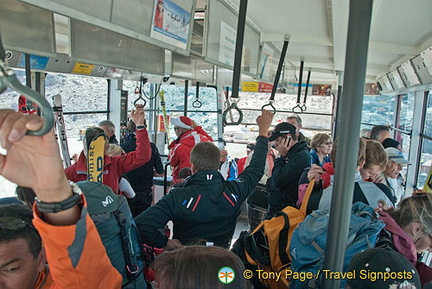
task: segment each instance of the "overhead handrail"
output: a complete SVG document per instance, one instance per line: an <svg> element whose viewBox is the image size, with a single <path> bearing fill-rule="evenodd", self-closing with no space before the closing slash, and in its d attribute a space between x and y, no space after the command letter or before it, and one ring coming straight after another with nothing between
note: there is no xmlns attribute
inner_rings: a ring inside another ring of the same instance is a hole
<svg viewBox="0 0 432 289"><path fill-rule="evenodd" d="M302 112L305 112L307 110L306 103L308 90L310 78L311 72L311 70L309 70L308 73L306 85L304 98L303 101L303 105L302 103L301 108Z"/></svg>
<svg viewBox="0 0 432 289"><path fill-rule="evenodd" d="M304 63L304 59L302 56L300 63L299 81L298 86L297 100L296 107L295 105L292 109L293 112L297 113L301 113L303 112L300 100L301 98L301 90L303 73Z"/></svg>
<svg viewBox="0 0 432 289"><path fill-rule="evenodd" d="M196 94L195 98L196 97L195 101L192 102L192 106L195 108L201 108L202 104L202 103L199 99L199 84L201 83L197 82L196 85Z"/></svg>
<svg viewBox="0 0 432 289"><path fill-rule="evenodd" d="M244 35L246 20L247 0L240 0L240 5L239 10L237 30L235 51L234 64L233 70L232 91L231 98L232 102L226 109L223 113L222 117L224 125L238 125L242 123L243 117L243 113L237 105L237 101L233 100L239 98L238 94L240 81L241 71L241 64L243 47ZM238 112L238 117L237 121L233 121L232 113L230 113L231 121L226 120L227 113L234 110Z"/></svg>
<svg viewBox="0 0 432 289"><path fill-rule="evenodd" d="M138 101L142 100L144 103L143 102L143 107L145 107L147 101L142 97L142 91L143 83L147 82L147 78L143 78L142 76L140 77L139 86L137 85L135 88L135 94L139 96L138 97L133 103L135 108L138 104Z"/></svg>
<svg viewBox="0 0 432 289"><path fill-rule="evenodd" d="M6 88L10 88L22 95L31 101L37 104L41 111L41 115L44 120L44 123L41 129L37 131L27 131L26 134L28 135L39 136L43 135L47 133L52 129L54 122L54 116L53 111L51 106L45 98L40 94L21 84L17 78L14 72L7 64L6 58L6 54L1 40L1 34L0 37L0 94L4 92Z"/></svg>
<svg viewBox="0 0 432 289"><path fill-rule="evenodd" d="M286 34L281 54L277 70L273 86L269 100L269 103L262 106L261 110L263 111L266 107L270 107L273 111L274 115L276 113L276 109L273 105L275 95L280 78L281 73L283 66L285 57L289 42L291 36L287 35Z"/></svg>

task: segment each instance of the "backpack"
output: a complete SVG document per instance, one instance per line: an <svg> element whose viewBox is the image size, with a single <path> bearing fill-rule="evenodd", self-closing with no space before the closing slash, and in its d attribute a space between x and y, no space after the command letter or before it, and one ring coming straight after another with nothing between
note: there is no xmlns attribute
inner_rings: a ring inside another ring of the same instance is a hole
<svg viewBox="0 0 432 289"><path fill-rule="evenodd" d="M143 271L145 264L142 244L139 233L125 197L113 193L112 189L105 185L99 183L87 181L82 181L77 183L85 196L87 204L87 209L90 216L94 222L112 264L123 277L122 288L146 288Z"/></svg>
<svg viewBox="0 0 432 289"><path fill-rule="evenodd" d="M293 272L297 272L301 275L313 276L313 278L305 278L301 280L298 278L292 278L290 289L309 288L321 288L320 283L325 277L322 272L318 275L323 266L327 239L329 214L324 214L321 210L316 210L306 217L306 218L297 228L293 234L290 246L292 260L291 269ZM379 237L381 230L385 227L385 223L377 218L373 208L361 202L353 203L350 219L349 231L343 268L343 272L346 272L349 264L353 256L357 253L369 248L375 247ZM341 280L341 288L345 288L345 280Z"/></svg>
<svg viewBox="0 0 432 289"><path fill-rule="evenodd" d="M285 207L282 211L277 212L273 218L261 222L252 233L245 237L244 242L244 249L246 261L251 265L258 266L259 272L263 272L271 274L280 273L281 278L259 278L261 283L268 287L273 289L288 288L289 282L285 274L291 263L291 257L289 251L291 239L294 229L305 219L308 200L315 186L315 180L312 180L309 185L300 209L290 206Z"/></svg>

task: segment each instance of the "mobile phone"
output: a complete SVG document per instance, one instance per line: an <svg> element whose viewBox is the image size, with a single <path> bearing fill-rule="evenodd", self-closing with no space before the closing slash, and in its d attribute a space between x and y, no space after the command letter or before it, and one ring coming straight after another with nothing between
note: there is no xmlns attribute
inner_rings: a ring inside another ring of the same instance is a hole
<svg viewBox="0 0 432 289"><path fill-rule="evenodd" d="M287 144L287 148L290 144L291 140L291 136L287 136L284 138L288 140Z"/></svg>

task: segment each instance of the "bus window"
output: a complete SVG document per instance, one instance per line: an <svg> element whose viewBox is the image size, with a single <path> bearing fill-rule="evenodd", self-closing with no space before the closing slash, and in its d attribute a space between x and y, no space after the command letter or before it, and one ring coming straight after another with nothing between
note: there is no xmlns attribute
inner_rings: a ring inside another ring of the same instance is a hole
<svg viewBox="0 0 432 289"><path fill-rule="evenodd" d="M418 177L418 181L417 185L418 189L422 189L424 185L429 172L432 166L432 93L429 92L427 103L427 107L424 125L424 132L422 138L422 152L421 156L419 172Z"/></svg>
<svg viewBox="0 0 432 289"><path fill-rule="evenodd" d="M365 95L363 101L362 118L361 122L364 123L376 125L380 125L393 124L393 118L395 110L396 104L396 98L392 96L382 95Z"/></svg>

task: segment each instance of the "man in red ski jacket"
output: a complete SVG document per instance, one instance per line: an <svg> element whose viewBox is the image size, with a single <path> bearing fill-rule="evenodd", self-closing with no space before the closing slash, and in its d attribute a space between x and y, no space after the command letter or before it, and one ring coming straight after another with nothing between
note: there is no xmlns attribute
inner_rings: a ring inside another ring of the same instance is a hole
<svg viewBox="0 0 432 289"><path fill-rule="evenodd" d="M202 142L212 142L213 140L202 128L201 126L196 126L195 122L188 117L184 116L179 116L181 117L171 119L171 122L174 126L174 130L178 138L169 145L170 152L168 158L172 169L173 185L182 181L179 177L179 173L181 169L186 167L190 167L190 153L192 149L197 143Z"/></svg>

